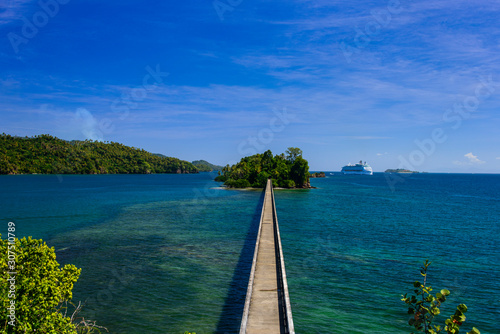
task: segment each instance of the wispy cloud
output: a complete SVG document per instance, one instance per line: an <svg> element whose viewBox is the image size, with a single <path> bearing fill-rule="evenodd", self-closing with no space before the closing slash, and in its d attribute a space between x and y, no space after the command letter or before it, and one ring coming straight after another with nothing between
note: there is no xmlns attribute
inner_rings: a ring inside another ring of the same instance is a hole
<svg viewBox="0 0 500 334"><path fill-rule="evenodd" d="M468 161L472 164L482 164L486 162L484 161L479 160L477 156L473 155L471 151L470 153L465 154L464 156L470 160Z"/></svg>
<svg viewBox="0 0 500 334"><path fill-rule="evenodd" d="M480 128L483 135L498 141L494 135L499 121L497 113L499 85L495 93L463 122L468 124L453 132L442 116L448 109L474 95L481 76L488 77L500 73L500 25L497 19L500 12L500 3L487 0L393 1L386 0L378 2L363 0L352 3L324 0L298 0L267 2L257 0L253 6L242 5L222 24L213 10L211 2L196 7L180 2L152 12L147 5L101 3L92 17L76 15L85 4L72 1L64 12L48 24L43 33L21 54L22 60L13 57L12 50L0 51L0 58L5 57L0 84L0 114L2 118L2 131L23 135L52 132L68 139L118 139L123 138L161 143L182 138L183 143L206 142L217 148L212 141L237 143L268 127L274 109L288 108L295 120L274 140L312 147L319 145L339 148L341 154L364 150L386 160L386 152L413 151L415 139L428 138L434 129L444 128L450 150L437 151L433 158L443 163L456 160L456 165L485 166L480 158L472 154L463 156L457 137L463 140ZM14 28L22 32L22 15L31 20L35 12L43 10L36 0L7 0L7 8L0 12L0 32L4 37ZM355 43L356 34L378 20L373 13L382 11L399 2L402 10L393 14L388 22L354 55L351 63L347 63L339 47L345 41ZM168 78L145 96L139 96L146 65L161 61L161 69L170 73ZM117 100L134 105L126 115L113 110L112 103ZM130 26L120 24L130 18ZM222 150L212 149L214 155ZM113 127L102 126L111 122Z"/></svg>
<svg viewBox="0 0 500 334"><path fill-rule="evenodd" d="M22 14L25 10L29 4L34 3L34 0L5 0L5 7L0 9L0 26L11 23L12 21L19 20L22 16Z"/></svg>
<svg viewBox="0 0 500 334"><path fill-rule="evenodd" d="M369 140L386 139L391 139L391 137L381 136L343 136L342 138L348 139L359 140Z"/></svg>
<svg viewBox="0 0 500 334"><path fill-rule="evenodd" d="M471 152L464 155L464 157L467 158L467 161L454 161L454 164L459 165L480 165L485 163L485 161L480 160L478 157Z"/></svg>

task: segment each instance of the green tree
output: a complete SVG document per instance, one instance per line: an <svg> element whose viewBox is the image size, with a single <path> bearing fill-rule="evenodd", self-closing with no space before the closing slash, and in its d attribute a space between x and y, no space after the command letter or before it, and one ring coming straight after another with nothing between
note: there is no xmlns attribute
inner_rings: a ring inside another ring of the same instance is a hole
<svg viewBox="0 0 500 334"><path fill-rule="evenodd" d="M460 327L466 319L467 306L463 304L458 305L454 314L450 318L446 320L444 328L439 325L433 325L436 316L441 313L440 308L450 294L450 291L444 289L434 295L430 292L434 291L431 286L427 284L427 273L430 263L427 259L421 269L421 274L424 279L423 283L416 281L413 284L415 294L408 297L408 294L404 294L401 300L408 305L408 312L411 316L408 323L418 331L427 334L435 334L440 333L455 334L459 333ZM474 327L466 334L480 334L479 330Z"/></svg>
<svg viewBox="0 0 500 334"><path fill-rule="evenodd" d="M290 181L290 172L289 167L286 160L283 155L276 155L274 159L274 163L272 172L271 176L273 180L273 185L286 188L294 188L295 186L294 181L291 187L291 183L285 181Z"/></svg>
<svg viewBox="0 0 500 334"><path fill-rule="evenodd" d="M298 186L305 187L308 185L309 179L309 168L307 160L304 159L300 156L295 159L295 160L292 165L290 172L291 179L295 182Z"/></svg>
<svg viewBox="0 0 500 334"><path fill-rule="evenodd" d="M273 182L273 186L277 186L287 188L293 188L298 187L305 188L309 186L309 171L308 162L302 158L302 151L297 148L289 148L287 152L289 153L289 159L283 154L274 156L270 150L268 150L262 154L256 154L252 156L242 158L236 165L223 167L220 175L215 178L216 181L224 182L225 186L239 188L249 187L262 188L266 185L268 178L272 178Z"/></svg>
<svg viewBox="0 0 500 334"><path fill-rule="evenodd" d="M293 164L298 157L302 157L302 150L299 148L289 147L286 151L286 158L289 162Z"/></svg>
<svg viewBox="0 0 500 334"><path fill-rule="evenodd" d="M96 322L89 326L89 321L84 321L77 324L71 322L76 318L66 316L67 304L72 300L72 289L82 271L73 265L68 264L61 268L56 259L54 248L50 248L41 240L29 238L5 240L0 236L0 274L1 278L0 283L0 333L52 333L63 334L92 333Z"/></svg>

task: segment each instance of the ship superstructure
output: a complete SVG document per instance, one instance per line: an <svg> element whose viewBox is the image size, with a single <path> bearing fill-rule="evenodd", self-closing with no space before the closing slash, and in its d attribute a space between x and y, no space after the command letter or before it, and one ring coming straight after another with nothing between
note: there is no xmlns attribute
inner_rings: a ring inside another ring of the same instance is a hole
<svg viewBox="0 0 500 334"><path fill-rule="evenodd" d="M349 164L341 168L343 169L340 171L344 174L368 175L373 175L373 171L371 166L370 166L365 162L360 161L359 163L353 164Z"/></svg>

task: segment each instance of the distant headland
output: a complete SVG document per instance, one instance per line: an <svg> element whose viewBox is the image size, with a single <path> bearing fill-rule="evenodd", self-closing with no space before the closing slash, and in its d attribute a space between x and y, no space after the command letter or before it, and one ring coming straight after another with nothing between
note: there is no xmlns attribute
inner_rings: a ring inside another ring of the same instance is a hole
<svg viewBox="0 0 500 334"><path fill-rule="evenodd" d="M89 140L81 141L66 141L47 134L31 137L17 137L3 133L0 137L0 174L124 174L183 173L198 173L198 170L192 163L175 158L150 153L144 150L113 142L105 142Z"/></svg>
<svg viewBox="0 0 500 334"><path fill-rule="evenodd" d="M204 172L221 171L223 168L223 166L215 165L208 162L204 160L197 160L192 162L192 164L197 168L199 172Z"/></svg>
<svg viewBox="0 0 500 334"><path fill-rule="evenodd" d="M406 169L388 169L384 171L386 172L384 173L421 173L418 171L413 171Z"/></svg>

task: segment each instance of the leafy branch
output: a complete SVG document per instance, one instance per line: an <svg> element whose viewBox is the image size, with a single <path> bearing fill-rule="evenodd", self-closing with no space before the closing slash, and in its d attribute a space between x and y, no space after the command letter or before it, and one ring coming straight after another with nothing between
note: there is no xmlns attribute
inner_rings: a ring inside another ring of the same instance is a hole
<svg viewBox="0 0 500 334"><path fill-rule="evenodd" d="M414 295L409 296L406 292L401 300L408 305L408 314L413 316L409 320L409 325L414 327L417 332L423 332L427 334L434 334L441 333L454 334L459 333L460 327L466 319L467 306L463 304L458 305L454 314L450 318L446 320L444 328L438 325L433 325L436 316L440 314L440 308L450 294L449 290L444 289L434 295L430 292L434 291L431 286L427 284L427 271L431 263L427 259L421 269L420 273L423 277L423 283L417 281L413 283L414 291ZM466 334L480 334L479 330L474 327Z"/></svg>

